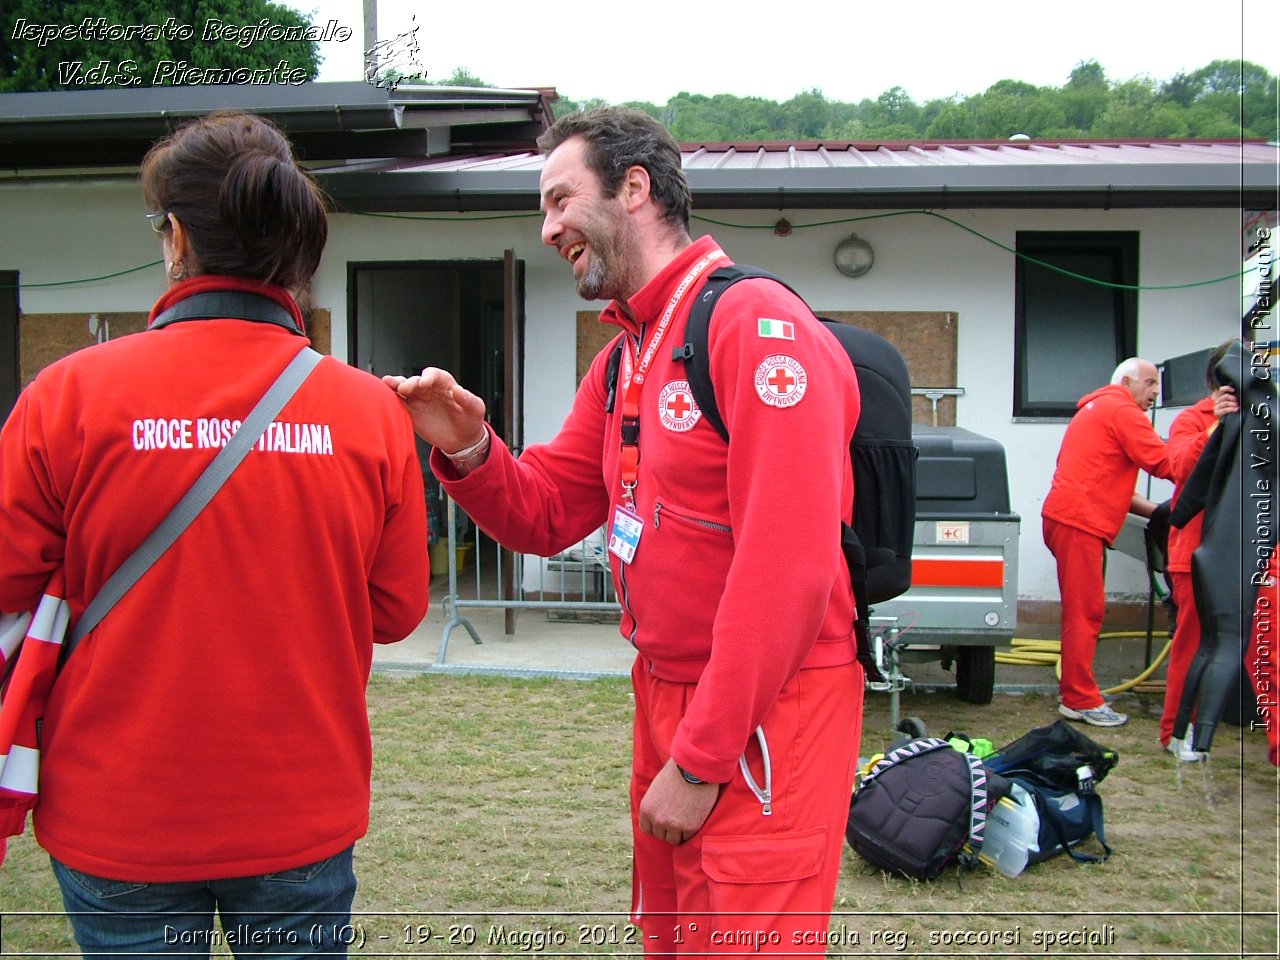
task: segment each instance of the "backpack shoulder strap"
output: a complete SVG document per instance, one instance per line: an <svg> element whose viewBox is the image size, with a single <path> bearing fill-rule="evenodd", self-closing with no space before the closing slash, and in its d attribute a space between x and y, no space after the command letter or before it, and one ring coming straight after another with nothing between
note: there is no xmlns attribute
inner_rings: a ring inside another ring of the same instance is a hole
<svg viewBox="0 0 1280 960"><path fill-rule="evenodd" d="M610 353L606 366L606 393L605 413L613 413L616 401L618 381L621 369L621 362L627 336L623 334L618 337Z"/></svg>
<svg viewBox="0 0 1280 960"><path fill-rule="evenodd" d="M685 344L673 348L672 360L685 362L686 376L694 399L706 420L727 443L728 432L718 409L711 377L709 357L709 331L710 319L717 301L727 288L740 280L751 278L771 279L795 293L787 282L760 268L742 263L718 268L711 273L695 299L686 325Z"/></svg>
<svg viewBox="0 0 1280 960"><path fill-rule="evenodd" d="M971 782L971 799L968 866L976 866L985 838L985 829L988 811L988 780L986 767L978 757L969 753L961 753L968 764Z"/></svg>
<svg viewBox="0 0 1280 960"><path fill-rule="evenodd" d="M1105 840L1102 799L1097 793L1076 793L1079 800L1086 806L1093 832L1104 852L1101 856L1082 852L1074 849L1066 836L1061 823L1051 815L1046 818L1059 845L1072 859L1082 863L1091 863L1104 862L1111 856L1112 849Z"/></svg>

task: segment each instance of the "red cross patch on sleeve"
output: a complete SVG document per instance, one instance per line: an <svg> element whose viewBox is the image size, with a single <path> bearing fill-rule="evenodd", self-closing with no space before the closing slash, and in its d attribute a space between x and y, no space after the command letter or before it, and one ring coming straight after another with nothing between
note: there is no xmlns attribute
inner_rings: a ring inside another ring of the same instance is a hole
<svg viewBox="0 0 1280 960"><path fill-rule="evenodd" d="M785 355L773 355L764 359L757 368L754 375L754 384L757 392L763 402L768 405L781 408L794 406L802 400L807 386L807 375L802 365L792 357Z"/></svg>

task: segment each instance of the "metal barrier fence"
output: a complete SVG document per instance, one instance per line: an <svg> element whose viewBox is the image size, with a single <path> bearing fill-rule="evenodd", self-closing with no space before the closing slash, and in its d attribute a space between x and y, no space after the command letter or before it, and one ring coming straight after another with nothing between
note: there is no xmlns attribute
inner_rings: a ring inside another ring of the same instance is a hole
<svg viewBox="0 0 1280 960"><path fill-rule="evenodd" d="M473 523L466 537L458 538L458 509L452 498L446 498L446 531L439 535L447 544L448 591L443 600L446 617L437 662L445 663L450 635L459 627L465 629L475 643L483 643L478 631L463 611L476 608L506 611L505 634L516 634L515 612L519 610L542 610L551 615L593 615L601 619L620 616L621 608L614 593L603 530L551 558L538 558L508 551L482 535Z"/></svg>

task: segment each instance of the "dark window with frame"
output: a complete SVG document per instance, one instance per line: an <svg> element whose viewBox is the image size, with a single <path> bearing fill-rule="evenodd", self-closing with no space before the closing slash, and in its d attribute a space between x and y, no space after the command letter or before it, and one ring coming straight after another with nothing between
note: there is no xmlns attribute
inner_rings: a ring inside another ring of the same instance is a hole
<svg viewBox="0 0 1280 960"><path fill-rule="evenodd" d="M0 424L6 418L16 402L20 387L19 352L19 275L17 271L0 270Z"/></svg>
<svg viewBox="0 0 1280 960"><path fill-rule="evenodd" d="M1075 413L1077 400L1091 390L1108 382L1117 364L1135 353L1137 318L1138 233L1134 232L1050 232L1018 231L1016 238L1015 328L1014 417L1069 417Z"/></svg>

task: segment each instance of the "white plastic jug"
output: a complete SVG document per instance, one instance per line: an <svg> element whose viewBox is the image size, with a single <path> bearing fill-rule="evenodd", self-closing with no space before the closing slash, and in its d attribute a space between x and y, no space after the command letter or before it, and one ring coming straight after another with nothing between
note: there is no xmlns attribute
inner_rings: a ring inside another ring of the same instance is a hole
<svg viewBox="0 0 1280 960"><path fill-rule="evenodd" d="M1039 819L1033 799L1019 784L1011 782L1010 796L1001 799L988 814L983 845L978 859L1010 877L1016 877L1024 870L1032 852L1038 852Z"/></svg>

